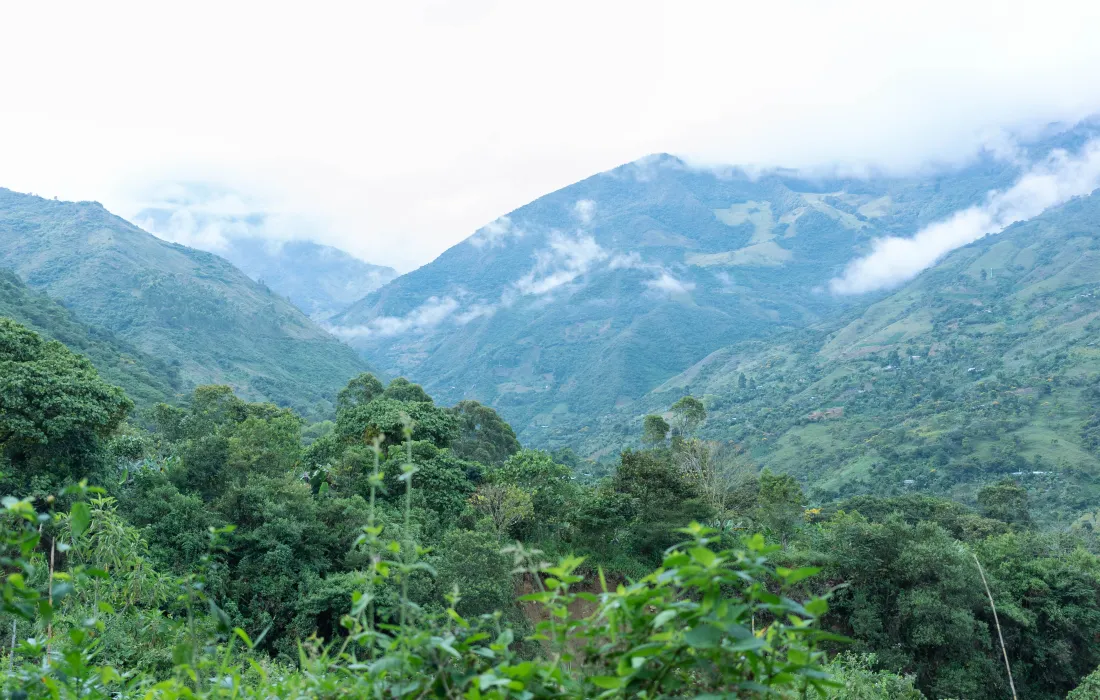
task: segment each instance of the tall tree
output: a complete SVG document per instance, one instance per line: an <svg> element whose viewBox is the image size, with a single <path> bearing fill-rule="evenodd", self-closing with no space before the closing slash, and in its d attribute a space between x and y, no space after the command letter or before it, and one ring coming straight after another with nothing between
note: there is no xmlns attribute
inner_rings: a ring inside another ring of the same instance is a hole
<svg viewBox="0 0 1100 700"><path fill-rule="evenodd" d="M703 402L693 396L684 396L670 407L673 415L672 428L675 437L686 439L693 436L695 432L705 420L707 414Z"/></svg>
<svg viewBox="0 0 1100 700"><path fill-rule="evenodd" d="M520 450L521 446L511 426L500 417L495 410L476 401L468 400L459 403L449 410L458 418L458 435L451 445L452 450L461 458L478 462L488 465L498 465Z"/></svg>
<svg viewBox="0 0 1100 700"><path fill-rule="evenodd" d="M105 383L87 359L73 353L56 341L46 341L36 333L9 319L0 318L0 454L11 464L5 492L28 491L44 492L87 476L101 463L105 438L115 431L133 405L121 389Z"/></svg>
<svg viewBox="0 0 1100 700"><path fill-rule="evenodd" d="M651 414L645 416L643 420L643 429L642 442L647 445L654 446L664 443L671 428L669 424L661 415Z"/></svg>
<svg viewBox="0 0 1100 700"><path fill-rule="evenodd" d="M1024 527L1030 526L1031 520L1026 489L1014 480L1010 479L1006 479L984 487L979 491L977 499L980 513L986 517L998 520L1013 525Z"/></svg>
<svg viewBox="0 0 1100 700"><path fill-rule="evenodd" d="M380 380L368 371L359 374L348 383L346 387L340 390L337 396L337 412L343 411L369 402L382 394L385 390Z"/></svg>

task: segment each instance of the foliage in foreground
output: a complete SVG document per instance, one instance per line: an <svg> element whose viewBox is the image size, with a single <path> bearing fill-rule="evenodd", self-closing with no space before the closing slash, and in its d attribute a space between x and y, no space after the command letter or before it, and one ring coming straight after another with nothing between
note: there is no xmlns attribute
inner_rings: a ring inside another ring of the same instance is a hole
<svg viewBox="0 0 1100 700"><path fill-rule="evenodd" d="M827 610L827 601L816 596L799 603L782 592L817 571L774 568L766 560L773 551L760 536L745 538L738 549L716 549L716 532L696 524L682 531L688 541L670 551L659 569L635 583L587 592L575 557L553 565L542 562L538 551L512 547L517 569L535 590L522 598L540 621L523 644L497 614L468 620L456 612L457 591L444 615L428 615L406 598L409 577L426 566L417 560L423 551L413 543L381 540L382 528L372 523L364 527L361 542L371 554L372 570L340 623L345 632L328 644L314 637L301 645L298 670L283 669L250 654L254 643L241 628L230 628L227 616L205 590L206 573L216 566L216 556L203 559L207 571L170 582L177 595L166 608L117 610L110 602L132 579L135 560L84 563L96 548L89 540L94 516L85 498L96 490L83 487L68 490L50 504L76 498L69 512L37 513L29 500L5 499L3 515L3 610L33 632L15 647L0 681L8 696L25 698L190 697L439 697L462 698L604 697L675 697L710 692L797 697L812 690L824 695L832 685L822 666L824 654L816 648L828 636L814 624ZM175 640L172 668L162 676L99 664L105 642L122 618L136 614L149 626L160 617L168 640ZM375 590L389 579L403 590L396 619L379 619ZM410 486L416 468L408 464L403 472ZM212 532L215 553L220 532ZM49 538L49 559L41 550Z"/></svg>

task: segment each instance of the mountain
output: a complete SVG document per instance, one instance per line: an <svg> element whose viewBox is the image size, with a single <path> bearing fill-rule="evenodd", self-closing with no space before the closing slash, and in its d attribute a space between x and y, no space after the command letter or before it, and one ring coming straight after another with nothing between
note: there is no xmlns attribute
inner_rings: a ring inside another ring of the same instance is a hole
<svg viewBox="0 0 1100 700"><path fill-rule="evenodd" d="M1064 524L1095 506L1100 494L1100 193L1077 199L955 251L910 283L870 305L822 325L721 348L663 384L645 398L603 418L579 446L586 454L613 450L629 435L640 435L642 414L662 411L685 393L704 398L709 414L703 436L741 443L761 466L800 476L814 498L824 501L858 493L900 494L909 491L934 492L972 503L979 486L1010 475L1026 485L1036 511L1048 522Z"/></svg>
<svg viewBox="0 0 1100 700"><path fill-rule="evenodd" d="M396 277L397 273L392 268L366 263L339 249L306 241L275 242L255 237L228 239L227 247L217 252L255 280L260 281L287 298L314 320L322 321L335 315Z"/></svg>
<svg viewBox="0 0 1100 700"><path fill-rule="evenodd" d="M397 276L392 268L369 264L339 249L303 240L285 240L286 233L309 229L310 223L267 212L263 206L226 187L200 182L175 182L153 190L147 203L130 219L142 228L164 239L193 246L224 257L254 280L262 282L291 301L313 319L324 321Z"/></svg>
<svg viewBox="0 0 1100 700"><path fill-rule="evenodd" d="M1010 185L1021 173L1018 163L986 153L970 165L919 176L809 177L786 171L756 173L734 168L701 170L669 155L653 156L592 177L545 196L489 224L424 267L396 279L332 319L336 331L384 371L410 376L447 402L469 397L494 405L513 424L525 444L556 444L592 428L598 418L639 398L718 349L740 341L809 326L867 302L867 298L839 299L822 288L878 236L911 234L924 225L983 200L990 190ZM1080 145L1085 134L1071 131L1044 142L1041 147Z"/></svg>
<svg viewBox="0 0 1100 700"><path fill-rule="evenodd" d="M218 256L161 240L112 214L96 202L60 202L0 189L0 260L32 288L60 301L84 322L104 329L176 369L183 384L221 383L230 385L243 396L289 405L309 416L329 414L337 390L366 366L353 350L327 333L286 300L253 280Z"/></svg>
<svg viewBox="0 0 1100 700"><path fill-rule="evenodd" d="M83 323L70 311L47 296L30 290L11 270L0 269L0 317L11 318L45 336L62 343L75 352L86 355L107 382L122 387L139 407L147 407L155 403L172 401L183 388L178 369L169 365L159 358L144 353L112 333Z"/></svg>

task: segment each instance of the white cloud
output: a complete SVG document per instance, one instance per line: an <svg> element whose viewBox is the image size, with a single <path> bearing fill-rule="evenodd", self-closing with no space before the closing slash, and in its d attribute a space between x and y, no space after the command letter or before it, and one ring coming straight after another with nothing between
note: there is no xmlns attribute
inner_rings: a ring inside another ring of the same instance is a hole
<svg viewBox="0 0 1100 700"><path fill-rule="evenodd" d="M479 248L487 246L491 248L499 245L503 245L508 237L519 238L525 234L522 230L514 226L509 216L501 216L489 224L485 225L470 237L467 242Z"/></svg>
<svg viewBox="0 0 1100 700"><path fill-rule="evenodd" d="M574 215L580 220L582 224L587 225L591 223L596 209L596 204L593 200L587 199L581 199L576 202L574 206Z"/></svg>
<svg viewBox="0 0 1100 700"><path fill-rule="evenodd" d="M648 266L643 262L639 253L632 251L626 254L615 254L611 259L609 263L609 269L642 269Z"/></svg>
<svg viewBox="0 0 1100 700"><path fill-rule="evenodd" d="M323 221L279 210L276 203L254 199L220 184L208 182L165 182L148 187L135 205L136 211L130 218L134 224L163 239L215 253L227 254L233 240L244 238L262 240L271 254L277 254L284 243L296 240L308 240L324 244L339 243L339 237L332 234Z"/></svg>
<svg viewBox="0 0 1100 700"><path fill-rule="evenodd" d="M1072 155L1058 150L1025 173L1012 187L1002 192L991 192L985 203L957 212L949 218L929 225L910 238L888 237L875 240L870 254L851 263L842 276L831 281L830 288L837 294L856 294L895 286L914 277L951 251L988 235L1000 232L1013 223L1034 217L1051 207L1061 204L1075 197L1088 194L1100 187L1100 139L1086 144L1079 153Z"/></svg>
<svg viewBox="0 0 1100 700"><path fill-rule="evenodd" d="M535 266L530 272L515 283L515 288L523 295L543 295L570 283L587 272L594 264L607 259L610 255L589 235L580 232L574 237L569 237L559 232L553 232L550 237L548 248L537 253Z"/></svg>
<svg viewBox="0 0 1100 700"><path fill-rule="evenodd" d="M463 312L455 315L455 320L458 324L463 325L479 318L490 317L497 311L497 306L493 304L475 303Z"/></svg>
<svg viewBox="0 0 1100 700"><path fill-rule="evenodd" d="M646 281L645 285L652 290L665 293L672 295L679 295L688 293L695 288L695 284L691 282L686 282L679 280L666 271L662 271L656 278Z"/></svg>
<svg viewBox="0 0 1100 700"><path fill-rule="evenodd" d="M412 332L426 331L436 327L454 314L461 304L452 297L441 298L433 296L411 312L402 317L380 317L373 319L369 323L357 326L335 326L328 329L332 334L345 338L386 337Z"/></svg>
<svg viewBox="0 0 1100 700"><path fill-rule="evenodd" d="M159 3L119 2L70 4L60 14L52 3L6 3L0 29L0 64L25 67L5 74L0 185L60 198L97 200L125 217L139 212L145 182L215 180L279 205L279 212L325 221L331 238L320 241L404 271L425 263L494 218L558 188L649 153L673 152L701 162L812 167L840 162L910 168L932 161L958 162L976 151L987 129L1072 120L1100 109L1100 2L985 3L932 0L920 3L780 0L762 3L659 0L561 0L555 3L423 2L319 4L303 12L281 3L193 1L183 11Z"/></svg>

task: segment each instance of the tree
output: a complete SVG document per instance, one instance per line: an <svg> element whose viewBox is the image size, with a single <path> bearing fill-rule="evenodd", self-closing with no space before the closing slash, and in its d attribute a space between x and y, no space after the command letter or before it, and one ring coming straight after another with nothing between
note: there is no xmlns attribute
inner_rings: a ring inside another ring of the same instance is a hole
<svg viewBox="0 0 1100 700"><path fill-rule="evenodd" d="M826 669L842 687L830 689L826 696L830 700L925 700L925 696L914 686L914 679L910 676L899 675L890 671L876 670L878 663L876 654L856 654L846 652L836 656Z"/></svg>
<svg viewBox="0 0 1100 700"><path fill-rule="evenodd" d="M475 510L490 518L498 537L503 537L515 525L533 513L533 508L531 494L517 486L510 484L496 484L490 483L479 486L469 500Z"/></svg>
<svg viewBox="0 0 1100 700"><path fill-rule="evenodd" d="M520 450L521 446L511 426L500 417L495 410L476 401L468 400L459 403L450 410L458 419L458 427L457 436L451 446L456 455L464 459L475 461L488 465L498 465Z"/></svg>
<svg viewBox="0 0 1100 700"><path fill-rule="evenodd" d="M522 535L530 535L537 530L545 534L547 530L567 520L572 505L576 500L576 490L571 469L554 461L550 454L539 450L524 449L514 454L499 468L492 471L492 478L495 482L516 485L530 493L532 498L532 514L524 524Z"/></svg>
<svg viewBox="0 0 1100 700"><path fill-rule="evenodd" d="M49 341L10 319L0 318L0 454L10 462L12 472L6 492L34 490L39 492L86 477L101 464L105 449L104 440L116 430L133 406L122 390L101 380L97 371L86 358L73 353L56 341Z"/></svg>
<svg viewBox="0 0 1100 700"><path fill-rule="evenodd" d="M428 440L439 447L447 447L454 438L458 427L458 420L452 413L429 402L410 402L397 400L383 396L341 412L337 417L336 433L341 442L348 444L362 444L364 440L368 443L376 437L382 437L384 448L399 445L404 441L406 424L411 420L413 440Z"/></svg>
<svg viewBox="0 0 1100 700"><path fill-rule="evenodd" d="M351 380L344 389L340 390L337 397L337 413L357 406L367 404L385 391L381 381L369 372L363 372Z"/></svg>
<svg viewBox="0 0 1100 700"><path fill-rule="evenodd" d="M742 390L746 389L747 385L747 381L746 376L743 372L740 372L738 376L738 389Z"/></svg>
<svg viewBox="0 0 1100 700"><path fill-rule="evenodd" d="M1100 697L1100 668L1097 669L1083 679L1077 687L1066 696L1066 700L1094 700Z"/></svg>
<svg viewBox="0 0 1100 700"><path fill-rule="evenodd" d="M840 513L819 527L806 529L806 543L814 554L798 565L822 564L824 577L835 589L825 627L859 641L850 648L856 652L874 652L883 668L902 669L914 674L923 693L934 698L959 697L987 700L1008 697L1008 685L1002 661L994 645L991 623L982 619L989 607L972 557L951 535L933 523L906 524L900 517L887 518L885 523L871 523L857 513Z"/></svg>
<svg viewBox="0 0 1100 700"><path fill-rule="evenodd" d="M675 530L693 522L709 522L713 517L713 512L703 499L697 486L686 478L666 451L627 451L622 452L612 483L614 489L630 498L631 508L627 539L632 554L647 563L659 561L664 551L679 540Z"/></svg>
<svg viewBox="0 0 1100 700"><path fill-rule="evenodd" d="M722 530L731 513L735 492L754 478L755 469L747 457L732 446L716 442L693 439L681 443L675 453L675 458L680 469L687 479L696 485L704 500L713 510L719 524L717 529Z"/></svg>
<svg viewBox="0 0 1100 700"><path fill-rule="evenodd" d="M1026 527L1030 526L1031 520L1028 504L1027 491L1013 479L1004 479L994 484L983 487L979 492L977 497L979 512L985 517L998 520L1015 526Z"/></svg>
<svg viewBox="0 0 1100 700"><path fill-rule="evenodd" d="M513 564L510 558L501 554L501 542L495 532L487 529L480 529L473 531L455 528L449 531L443 539L434 563L438 574L436 585L436 597L440 600L457 588L461 600L455 610L465 617L473 617L498 611L505 611L514 606Z"/></svg>
<svg viewBox="0 0 1100 700"><path fill-rule="evenodd" d="M642 442L647 445L654 446L664 443L671 428L668 423L661 415L651 414L645 416L643 420L643 431Z"/></svg>
<svg viewBox="0 0 1100 700"><path fill-rule="evenodd" d="M684 439L691 437L706 418L706 409L701 401L691 396L684 396L672 405L671 410L673 414L672 428L675 436Z"/></svg>
<svg viewBox="0 0 1100 700"><path fill-rule="evenodd" d="M386 398L398 401L411 402L432 403L432 399L424 390L420 385L411 382L402 376L392 380L386 388L382 395Z"/></svg>
<svg viewBox="0 0 1100 700"><path fill-rule="evenodd" d="M758 499L755 520L762 526L785 540L797 529L803 518L804 495L798 482L790 474L776 474L766 469L759 475L759 484Z"/></svg>

